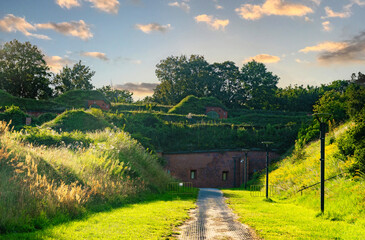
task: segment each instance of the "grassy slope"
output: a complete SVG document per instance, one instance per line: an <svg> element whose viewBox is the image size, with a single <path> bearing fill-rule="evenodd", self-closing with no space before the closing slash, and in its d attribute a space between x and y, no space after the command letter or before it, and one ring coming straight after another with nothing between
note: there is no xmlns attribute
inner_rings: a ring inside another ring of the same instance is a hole
<svg viewBox="0 0 365 240"><path fill-rule="evenodd" d="M4 107L13 105L18 106L22 109L29 111L50 111L61 112L65 110L67 108L62 103L52 102L54 101L38 100L25 98L21 98L15 97L2 90L0 90L0 107L6 108Z"/></svg>
<svg viewBox="0 0 365 240"><path fill-rule="evenodd" d="M360 178L350 178L346 173L353 163L353 158L343 159L338 151L336 140L352 123L346 123L327 136L326 155L326 178L340 174L344 174L332 180L326 182L325 211L324 215L319 217L320 205L319 185L313 188L305 190L302 195L296 192L303 187L316 183L320 180L320 150L319 141L313 142L304 148L303 152L294 154L281 161L270 174L270 185L275 185L278 192L273 195L274 203L263 202L263 197L251 197L249 191L235 190L228 190L224 191L232 207L240 216L242 221L255 228L261 236L267 239L285 239L289 238L300 239L362 239L365 234L365 180ZM265 183L265 175L259 179L260 185Z"/></svg>
<svg viewBox="0 0 365 240"><path fill-rule="evenodd" d="M199 98L192 95L190 95L181 100L180 102L168 111L169 113L186 114L190 113L195 114L205 114L206 107L220 107L224 109L226 109L226 107L217 99L213 97L205 97Z"/></svg>
<svg viewBox="0 0 365 240"><path fill-rule="evenodd" d="M3 239L95 239L165 239L174 233L174 227L180 225L188 216L187 210L195 207L195 203L196 194L190 196L183 196L180 198L173 198L168 194L162 195L151 195L146 199L138 203L132 204L106 212L92 215L86 219L72 222L64 224L33 233L3 235Z"/></svg>
<svg viewBox="0 0 365 240"><path fill-rule="evenodd" d="M55 130L70 131L78 130L81 131L91 131L103 129L107 127L112 127L109 123L102 118L99 118L88 112L81 110L69 110L61 114L51 121L46 123L41 126L45 128L48 127Z"/></svg>
<svg viewBox="0 0 365 240"><path fill-rule="evenodd" d="M55 99L56 102L75 108L86 108L87 106L87 100L102 100L109 104L111 103L105 98L105 97L102 93L96 90L71 90L61 95Z"/></svg>

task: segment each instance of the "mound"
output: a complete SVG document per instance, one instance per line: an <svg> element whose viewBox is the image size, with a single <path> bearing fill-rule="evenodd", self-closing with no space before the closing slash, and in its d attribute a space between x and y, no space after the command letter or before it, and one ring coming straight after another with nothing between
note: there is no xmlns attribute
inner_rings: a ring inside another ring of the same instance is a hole
<svg viewBox="0 0 365 240"><path fill-rule="evenodd" d="M4 107L8 106L12 106L10 105L19 106L22 110L29 111L38 111L57 112L61 112L65 110L66 108L63 104L54 102L53 101L43 100L38 100L26 98L21 98L15 97L6 92L7 91L0 90L0 107L6 108Z"/></svg>
<svg viewBox="0 0 365 240"><path fill-rule="evenodd" d="M198 98L192 95L186 97L171 109L167 112L169 113L182 114L190 114L188 113L197 114L205 114L206 108L207 107L220 107L225 110L227 110L225 106L217 99L213 97L206 97Z"/></svg>
<svg viewBox="0 0 365 240"><path fill-rule="evenodd" d="M111 127L111 125L101 117L97 117L93 115L82 110L69 110L71 111L66 111L57 117L53 120L42 125L42 127L48 127L57 131L65 131L70 132L75 130L84 131L82 132L104 129L107 127Z"/></svg>
<svg viewBox="0 0 365 240"><path fill-rule="evenodd" d="M87 107L87 100L102 100L106 103L110 105L110 103L101 92L94 90L71 90L61 95L55 99L56 102L64 104L70 107L79 108L83 108Z"/></svg>

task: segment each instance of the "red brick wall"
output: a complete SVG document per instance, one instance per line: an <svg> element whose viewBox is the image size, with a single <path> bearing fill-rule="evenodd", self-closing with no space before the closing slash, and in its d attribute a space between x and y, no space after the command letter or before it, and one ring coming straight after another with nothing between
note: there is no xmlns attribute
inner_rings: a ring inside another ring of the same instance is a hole
<svg viewBox="0 0 365 240"><path fill-rule="evenodd" d="M167 164L165 168L174 177L183 182L192 182L195 187L215 187L224 188L239 187L243 182L243 164L239 161L244 157L244 153L237 151L227 151L225 152L210 152L188 153L162 153L162 156L167 160ZM266 152L253 151L248 153L248 170L250 175L257 171L264 169L266 166ZM196 179L190 179L190 170L197 170ZM228 172L227 180L223 182L222 177L223 170ZM279 155L275 153L270 153L270 159L277 158ZM234 167L234 157L236 157L236 167ZM234 177L236 174L236 183L234 183Z"/></svg>
<svg viewBox="0 0 365 240"><path fill-rule="evenodd" d="M219 107L206 107L206 114L211 111L214 111L218 113L220 119L227 119L228 114L227 111L226 111L223 109Z"/></svg>
<svg viewBox="0 0 365 240"><path fill-rule="evenodd" d="M109 110L110 108L109 104L106 103L102 100L88 100L88 107L89 107L94 104L98 105L102 110Z"/></svg>

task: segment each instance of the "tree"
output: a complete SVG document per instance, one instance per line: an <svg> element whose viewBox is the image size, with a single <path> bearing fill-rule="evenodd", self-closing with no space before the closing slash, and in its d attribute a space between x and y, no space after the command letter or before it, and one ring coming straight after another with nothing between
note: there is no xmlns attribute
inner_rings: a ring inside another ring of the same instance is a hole
<svg viewBox="0 0 365 240"><path fill-rule="evenodd" d="M199 97L214 96L214 92L219 88L219 84L217 84L217 79L212 76L211 65L205 60L203 56L195 55L191 55L189 59L185 55L179 56L181 57L172 56L160 61L157 65L156 74L157 78L161 82L156 88L153 96L155 100L160 103L173 105L177 103L187 96L192 95Z"/></svg>
<svg viewBox="0 0 365 240"><path fill-rule="evenodd" d="M49 78L50 74L48 73L49 69L44 59L44 55L37 47L29 42L22 43L16 40L14 40L3 44L0 48L0 88L15 96L25 98L29 98L44 99L50 97L52 94L52 90L49 86L50 82Z"/></svg>
<svg viewBox="0 0 365 240"><path fill-rule="evenodd" d="M89 67L82 64L81 60L71 68L66 65L58 74L56 74L53 80L53 83L55 87L55 95L58 95L70 90L78 89L85 90L91 90L95 87L91 83L91 78L94 76L95 72L91 71Z"/></svg>
<svg viewBox="0 0 365 240"><path fill-rule="evenodd" d="M254 60L243 65L241 69L241 75L240 82L244 85L246 97L245 95L244 97L246 100L245 106L246 105L251 108L256 109L267 109L271 108L274 102L275 98L275 92L277 89L277 85L279 78L271 72L268 72L265 65L263 63L259 63Z"/></svg>
<svg viewBox="0 0 365 240"><path fill-rule="evenodd" d="M133 94L127 90L112 89L112 88L109 84L108 86L104 86L97 90L101 91L110 102L119 103L133 103L133 97L132 99Z"/></svg>

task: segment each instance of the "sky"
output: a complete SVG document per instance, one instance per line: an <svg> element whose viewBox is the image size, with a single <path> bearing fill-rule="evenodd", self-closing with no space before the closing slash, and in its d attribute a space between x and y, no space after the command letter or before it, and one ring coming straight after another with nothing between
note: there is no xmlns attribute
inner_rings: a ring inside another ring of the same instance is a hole
<svg viewBox="0 0 365 240"><path fill-rule="evenodd" d="M127 89L134 92L134 98L138 99L153 93L153 89L159 82L155 74L156 64L170 56L175 56L196 54L203 55L209 63L232 61L239 67L253 59L265 64L268 70L280 77L278 87L285 87L291 85L315 85L326 84L339 79L350 79L351 73L365 72L365 0L0 0L0 44L16 39L22 42L28 41L41 49L49 66L54 73L59 72L64 65L72 66L80 60L96 72L91 83L98 88L110 84L117 88Z"/></svg>

